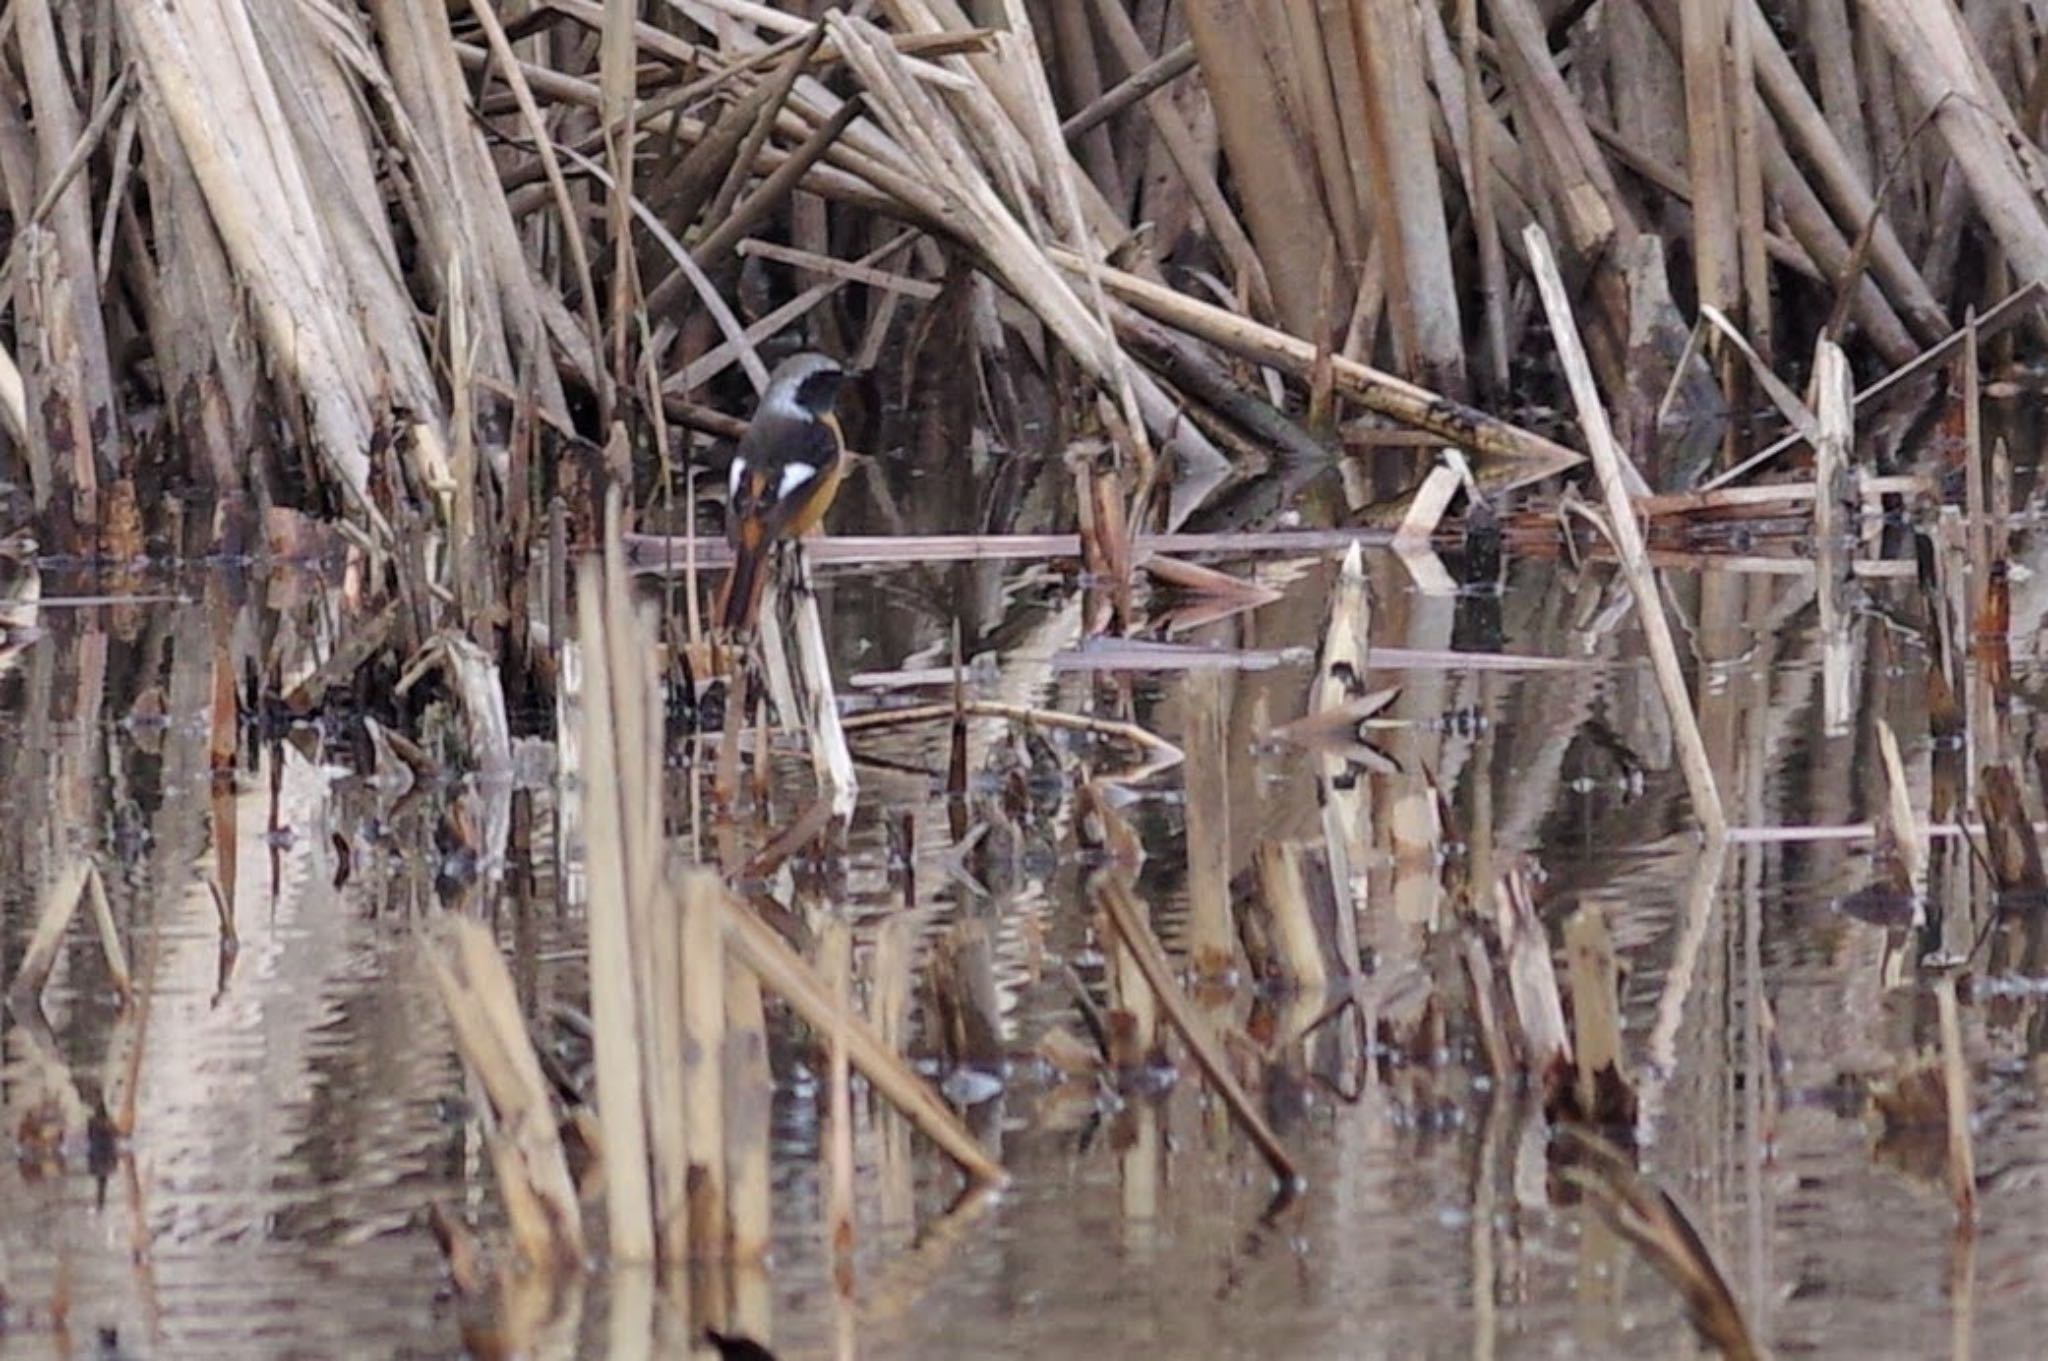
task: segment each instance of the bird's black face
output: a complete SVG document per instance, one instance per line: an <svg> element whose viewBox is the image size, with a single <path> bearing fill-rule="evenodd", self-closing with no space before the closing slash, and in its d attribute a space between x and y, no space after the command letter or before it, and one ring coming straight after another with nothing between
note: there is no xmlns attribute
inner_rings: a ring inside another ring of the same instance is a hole
<svg viewBox="0 0 2048 1361"><path fill-rule="evenodd" d="M806 376L797 387L794 397L795 403L817 416L824 416L832 412L841 386L846 376L843 370L833 367L821 369Z"/></svg>

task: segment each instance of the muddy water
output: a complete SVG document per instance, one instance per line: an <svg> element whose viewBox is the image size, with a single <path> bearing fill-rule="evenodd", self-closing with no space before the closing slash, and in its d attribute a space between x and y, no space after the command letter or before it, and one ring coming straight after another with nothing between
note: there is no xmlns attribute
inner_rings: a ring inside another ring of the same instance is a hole
<svg viewBox="0 0 2048 1361"><path fill-rule="evenodd" d="M0 974L13 978L47 892L84 856L99 865L142 1001L119 1007L88 911L70 925L39 1008L19 1002L0 1022L0 1356L443 1356L483 1347L505 1322L454 1301L425 1213L436 1203L494 1233L500 1221L465 1081L419 959L419 924L437 910L435 828L454 787L405 786L367 758L345 721L245 730L231 789L208 773L215 657L294 660L325 645L319 573L211 564L122 583L151 603L61 604L106 586L52 566L43 610L0 685ZM1866 1089L1933 1038L1932 1005L1898 968L1902 934L1837 910L1870 876L1870 839L1759 831L1864 824L1882 793L1874 721L1889 717L1922 790L1931 758L1911 579L1870 575L1840 658L1853 703L1830 730L1811 576L1792 561L1673 576L1707 737L1739 837L1719 861L1701 855L1633 619L1606 569L1513 561L1504 594L1426 595L1399 561L1373 555L1374 643L1424 654L1372 678L1404 689L1373 741L1399 770L1370 777L1382 824L1363 945L1386 980L1415 963L1449 911L1438 862L1498 868L1525 852L1546 875L1546 916L1599 900L1622 952L1628 1062L1642 1090L1641 1167L1685 1206L1772 1351L1905 1356L2032 1353L2048 1298L2048 1193L2037 1073L2038 991L2011 977L1973 993L1964 1017L1977 1099L1982 1221L1974 1237L1953 1232L1936 1133L1885 1134ZM862 806L825 881L856 922L863 960L883 923L907 909L927 940L968 919L989 933L1012 1064L967 1115L1015 1178L994 1203L952 1210L954 1174L883 1111L862 1111L860 1234L852 1299L832 1289L816 1169L820 1095L803 1046L778 1047L776 1259L770 1272L725 1284L782 1356L1677 1355L1696 1346L1677 1294L1589 1207L1559 1201L1545 1174L1542 1122L1463 1039L1273 1076L1267 1111L1304 1166L1308 1194L1276 1209L1270 1173L1193 1076L1114 1099L1028 1058L1046 1029L1076 1025L1062 962L1100 978L1068 812L1018 820L974 857L952 851L940 732L867 738ZM1133 718L1178 739L1213 705L1225 739L1175 775L1142 783L1127 811L1149 854L1136 885L1170 944L1182 940L1189 896L1186 783L1220 781L1229 823L1218 863L1241 875L1260 840L1321 835L1310 758L1262 739L1301 713L1336 567L1326 557L1267 554L1217 563L1280 589L1279 601L1182 635L1241 656L1207 670L1084 652L1066 584L1041 564L838 572L825 585L845 693L944 658L944 619L962 615L983 694ZM581 1001L580 918L557 894L544 759L515 781L513 859L492 909L538 1030ZM537 1355L676 1355L683 1326L633 1282L595 1280L528 1336ZM1945 942L1965 947L1983 913L1967 867L1951 870ZM1433 780L1455 825L1432 836L1422 797ZM133 1117L126 1136L95 1135L100 1104ZM1000 758L999 730L976 728L977 767ZM794 808L808 770L791 762L780 815ZM2015 632L2029 638L2038 613L2021 589ZM237 942L225 947L216 897L231 901ZM2017 645L2023 698L2032 649Z"/></svg>

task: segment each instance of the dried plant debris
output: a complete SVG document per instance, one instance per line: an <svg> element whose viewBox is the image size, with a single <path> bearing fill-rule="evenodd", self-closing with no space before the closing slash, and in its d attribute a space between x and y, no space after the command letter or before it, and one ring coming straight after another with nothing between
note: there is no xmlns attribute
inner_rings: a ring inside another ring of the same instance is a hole
<svg viewBox="0 0 2048 1361"><path fill-rule="evenodd" d="M1693 1323L1703 1339L1733 1361L1755 1361L1763 1355L1752 1336L1745 1313L1710 1250L1686 1214L1662 1187L1636 1170L1622 1151L1583 1129L1569 1125L1558 1132L1551 1152L1562 1181L1584 1195L1683 1297Z"/></svg>

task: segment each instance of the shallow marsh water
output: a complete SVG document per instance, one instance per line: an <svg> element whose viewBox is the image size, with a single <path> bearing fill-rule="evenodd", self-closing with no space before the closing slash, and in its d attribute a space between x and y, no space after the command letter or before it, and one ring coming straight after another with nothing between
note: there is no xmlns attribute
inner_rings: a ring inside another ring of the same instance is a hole
<svg viewBox="0 0 2048 1361"><path fill-rule="evenodd" d="M289 656L324 588L317 570L211 564L147 573L123 586L164 598L150 605L47 605L0 688L0 962L11 979L48 883L81 853L101 864L147 1008L118 1010L85 913L71 927L38 1024L17 1007L0 1035L0 1101L13 1154L0 1167L0 1356L440 1356L484 1349L497 1324L454 1301L425 1213L435 1202L495 1228L495 1191L446 1026L418 958L418 923L436 909L434 828L448 789L404 790L367 774L338 730L247 733L232 795L214 797L207 764L216 641L247 657ZM1359 1072L1272 1083L1267 1106L1308 1177L1307 1194L1275 1210L1270 1173L1194 1076L1113 1103L1027 1057L1044 1029L1074 1024L1059 961L1099 973L1068 817L1016 832L1013 854L955 855L942 793L943 730L863 738L874 767L842 853L811 864L855 923L862 958L911 885L923 936L971 918L989 931L1012 1062L1002 1091L967 1113L1015 1179L992 1203L949 1216L957 1176L890 1115L862 1106L859 1248L851 1300L833 1289L816 1172L820 1095L804 1046L778 1050L776 1256L768 1274L725 1283L783 1356L1674 1355L1697 1347L1676 1293L1591 1211L1547 1187L1541 1122L1521 1095L1495 1090L1471 1047L1381 1055ZM1957 1234L1938 1161L1882 1129L1861 1088L1932 1039L1932 1002L1895 979L1898 935L1837 910L1870 876L1870 840L1739 836L1718 867L1703 865L1636 630L1608 569L1511 560L1504 592L1429 597L1384 553L1370 556L1376 645L1574 660L1572 669L1441 663L1373 670L1404 689L1377 741L1402 772L1373 778L1375 809L1409 833L1428 772L1458 824L1441 849L1384 829L1368 877L1367 954L1388 974L1448 911L1436 862L1531 856L1546 876L1545 917L1597 897L1624 959L1628 1059L1643 1092L1641 1166L1684 1205L1776 1354L2027 1354L2048 1302L2048 1187L2031 980L1964 1011L1977 1097L1981 1224ZM1149 855L1137 885L1170 944L1179 939L1188 897L1185 784L1222 781L1233 876L1262 838L1320 835L1310 758L1261 739L1302 712L1335 560L1266 554L1219 563L1280 588L1279 601L1187 635L1259 661L1226 670L1090 666L1061 577L1038 564L839 572L824 585L844 693L861 695L861 675L941 663L951 613L995 656L976 671L983 692L1132 717L1178 740L1203 684L1225 717L1222 751L1141 786L1128 810ZM1865 823L1883 792L1873 721L1890 718L1923 790L1930 754L1909 578L1874 577L1853 623L1851 721L1827 733L1811 580L1788 570L1673 575L1731 821L1752 829ZM514 794L515 853L494 911L531 1016L582 997L581 920L557 895L543 759ZM536 1355L674 1355L680 1327L635 1286L598 1276L536 1335ZM133 1136L89 1138L95 1099L133 1084ZM2013 612L2020 695L2031 692L2035 610L2023 586ZM1965 866L1947 941L1964 945L1980 910ZM232 893L240 944L224 952L209 878ZM52 566L45 596L87 596L106 583ZM808 770L793 758L777 791L782 817L800 802ZM1002 730L975 725L977 769Z"/></svg>

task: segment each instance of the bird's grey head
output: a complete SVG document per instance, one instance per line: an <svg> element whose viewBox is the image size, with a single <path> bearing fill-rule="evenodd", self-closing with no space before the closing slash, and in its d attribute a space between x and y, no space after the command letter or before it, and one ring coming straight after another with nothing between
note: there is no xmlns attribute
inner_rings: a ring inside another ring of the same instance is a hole
<svg viewBox="0 0 2048 1361"><path fill-rule="evenodd" d="M769 387L762 403L764 409L772 408L793 416L816 417L832 412L845 372L838 362L821 353L805 352L783 361L771 375Z"/></svg>

